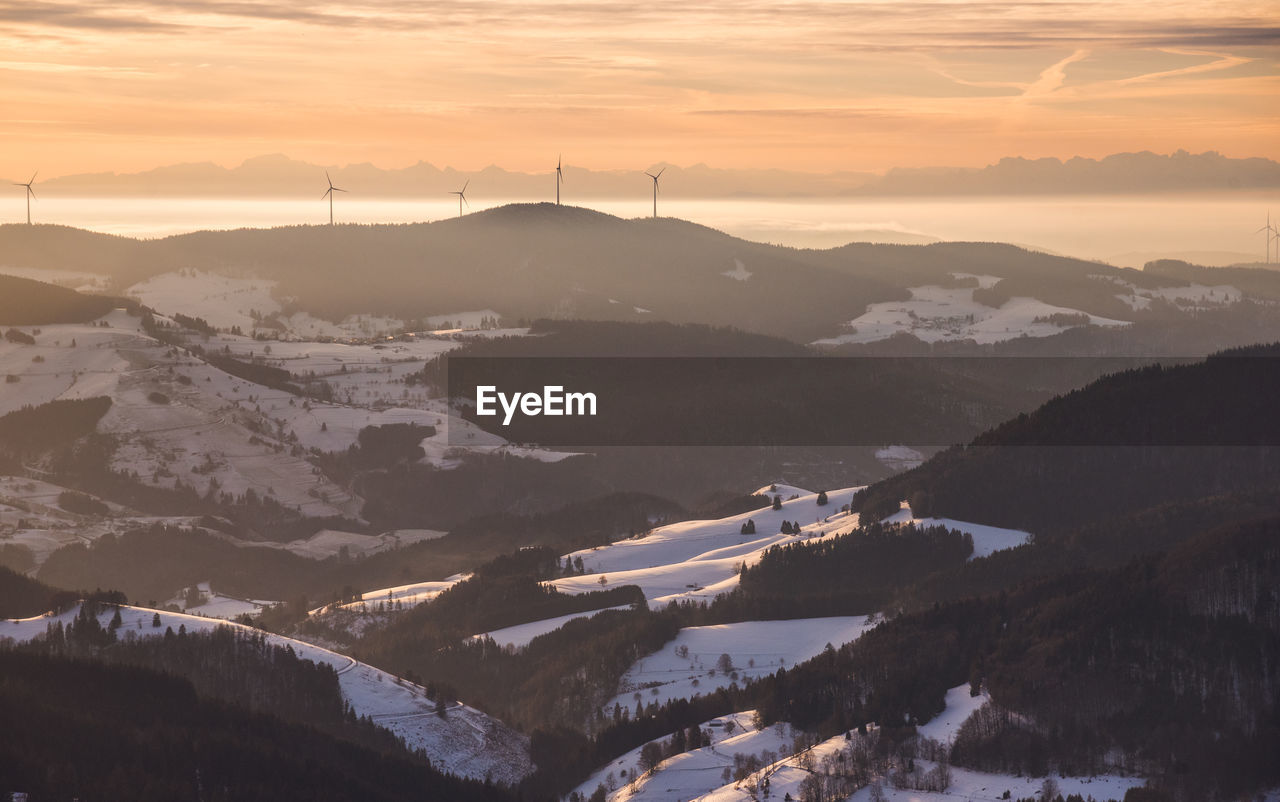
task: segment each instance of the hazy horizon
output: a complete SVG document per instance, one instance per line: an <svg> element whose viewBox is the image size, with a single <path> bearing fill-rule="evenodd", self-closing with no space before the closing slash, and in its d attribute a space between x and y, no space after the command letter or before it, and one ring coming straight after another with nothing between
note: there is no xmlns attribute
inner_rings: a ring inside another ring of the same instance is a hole
<svg viewBox="0 0 1280 802"><path fill-rule="evenodd" d="M1253 232L1264 222L1267 206L1280 209L1280 198L1271 192L1186 194L1178 196L1076 196L812 199L764 198L711 199L659 198L659 214L711 227L742 239L799 247L828 248L854 241L922 243L933 241L981 241L1004 242L1049 252L1135 267L1154 258L1182 258L1214 265L1263 261L1263 240ZM56 198L33 206L33 220L131 237L154 238L197 231L327 224L329 203L315 198L187 198ZM458 217L457 198L370 198L339 196L334 206L336 222L364 224L429 223ZM564 202L623 218L644 218L652 215L652 197L638 192L633 197ZM491 199L479 196L464 210L470 214L514 203L535 203L548 199L512 198ZM0 205L0 222L23 223L26 210L19 196Z"/></svg>

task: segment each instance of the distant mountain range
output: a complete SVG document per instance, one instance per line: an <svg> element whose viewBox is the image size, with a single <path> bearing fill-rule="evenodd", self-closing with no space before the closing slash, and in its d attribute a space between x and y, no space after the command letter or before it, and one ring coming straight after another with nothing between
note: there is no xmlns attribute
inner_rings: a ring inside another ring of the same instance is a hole
<svg viewBox="0 0 1280 802"><path fill-rule="evenodd" d="M1138 308L1120 296L1140 290L1229 284L1246 297L1268 302L1251 315L1233 315L1245 327L1268 326L1270 303L1280 298L1280 273L1271 270L1212 269L1161 262L1143 272L992 243L937 243L925 245L850 244L827 250L802 250L741 240L710 228L672 218L626 220L584 208L541 203L509 205L425 224L306 226L193 233L156 240L138 240L52 225L0 225L0 251L7 266L40 270L85 271L110 278L109 289L120 294L138 282L182 268L272 280L284 317L300 311L334 322L356 314L388 315L420 329L423 318L469 310L494 310L507 322L548 318L725 325L806 343L848 331L844 324L866 312L869 304L908 301L912 288L934 285L959 289L960 274L972 294L981 274L998 280L955 315L1000 308L1012 298L1034 298L1055 307L1117 321L1191 319L1170 302ZM1206 333L1205 343L1241 344Z"/></svg>
<svg viewBox="0 0 1280 802"><path fill-rule="evenodd" d="M690 198L993 195L1151 192L1280 188L1280 163L1266 158L1230 158L1213 151L1195 154L1180 150L1168 156L1149 152L1115 154L1098 160L1076 157L1067 160L1008 158L982 168L893 168L883 175L864 172L805 173L781 170L718 169L702 164L685 167L660 163L629 170L594 171L569 165L564 168L565 188L577 198L629 197L650 190L643 172L663 169L662 190L674 196ZM468 180L489 197L536 199L552 195L554 168L535 174L514 172L493 165L476 172L442 168L423 162L401 169L383 169L367 163L339 167L312 164L277 154L252 158L231 169L211 163L178 164L130 174L98 173L63 176L39 182L40 193L54 196L171 197L299 197L322 192L326 169L336 184L362 196L389 198L435 196L461 188Z"/></svg>

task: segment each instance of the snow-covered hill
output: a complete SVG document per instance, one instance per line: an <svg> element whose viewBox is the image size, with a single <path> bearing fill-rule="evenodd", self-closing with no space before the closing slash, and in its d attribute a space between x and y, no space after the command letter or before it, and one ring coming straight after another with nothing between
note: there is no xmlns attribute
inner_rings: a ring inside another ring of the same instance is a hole
<svg viewBox="0 0 1280 802"><path fill-rule="evenodd" d="M479 711L458 702L450 706L443 718L435 714L435 704L420 686L341 654L301 641L268 633L269 642L292 648L300 657L333 667L337 671L342 693L357 715L370 717L375 723L396 734L412 749L423 749L437 768L462 776L511 784L533 772L527 737ZM216 619L129 606L120 607L123 624L118 637L146 637L162 635L166 628L186 627L187 631L204 631L220 626L250 629ZM24 641L43 633L53 621L71 622L79 611L77 607L58 616L43 616L19 620L0 620L0 639ZM109 623L113 611L109 608L99 615L104 627ZM153 626L154 615L160 615L160 627Z"/></svg>
<svg viewBox="0 0 1280 802"><path fill-rule="evenodd" d="M761 790L763 780L768 777L768 799L806 799L802 784L817 774L842 771L839 755L852 745L843 734L822 742L782 721L757 731L754 711L745 711L701 723L698 728L711 737L711 744L666 758L647 774L641 765L641 746L607 764L574 790L586 799L600 786L605 786L609 802L656 802L668 800L697 800L701 802L753 802L764 797ZM879 778L884 799L899 802L954 802L958 800L999 800L1007 789L1013 799L1037 796L1045 779L976 772L950 766L950 786L940 793L896 788L890 778ZM988 700L982 695L971 697L967 684L948 691L945 711L916 730L922 737L949 742L962 722ZM1064 795L1075 793L1101 801L1122 799L1128 788L1142 786L1142 778L1111 775L1052 777ZM870 785L855 792L849 802L867 802L873 798ZM933 769L936 763L921 759L915 761L921 775ZM657 741L670 741L670 734Z"/></svg>
<svg viewBox="0 0 1280 802"><path fill-rule="evenodd" d="M807 660L819 654L829 645L836 647L855 640L872 625L867 616L844 616L792 620L756 621L685 628L660 650L637 661L624 676L617 696L606 705L632 706L637 702L663 704L671 700L709 693L733 683L743 684Z"/></svg>
<svg viewBox="0 0 1280 802"><path fill-rule="evenodd" d="M1052 305L1030 297L1014 297L995 308L974 300L974 288L952 288L928 285L910 288L910 300L870 304L864 313L846 323L849 332L817 341L815 345L833 345L874 342L901 333L908 333L926 342L973 340L981 344L989 344L1022 336L1043 337L1060 333L1065 327L1049 320L1054 315L1081 320L1069 325L1128 326L1128 322L1088 314L1075 309ZM1000 280L994 276L970 276L957 274L957 278L977 278L980 287L989 288Z"/></svg>

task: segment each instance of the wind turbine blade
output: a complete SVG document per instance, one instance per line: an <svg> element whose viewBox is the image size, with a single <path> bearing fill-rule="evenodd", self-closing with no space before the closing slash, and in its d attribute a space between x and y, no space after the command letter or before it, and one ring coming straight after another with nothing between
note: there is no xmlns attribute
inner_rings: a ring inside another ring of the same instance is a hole
<svg viewBox="0 0 1280 802"><path fill-rule="evenodd" d="M322 200L330 195L332 191L332 187L329 188L331 189L326 190L326 192L322 194Z"/></svg>
<svg viewBox="0 0 1280 802"><path fill-rule="evenodd" d="M665 165L664 167L660 169L656 177L655 175L655 180L660 177L665 170Z"/></svg>
<svg viewBox="0 0 1280 802"><path fill-rule="evenodd" d="M348 192L347 190L335 187L333 187L333 191L345 192L343 193Z"/></svg>
<svg viewBox="0 0 1280 802"><path fill-rule="evenodd" d="M465 191L469 185L469 178L465 183L464 181L464 186L460 192L465 193Z"/></svg>
<svg viewBox="0 0 1280 802"><path fill-rule="evenodd" d="M32 177L28 183L29 184L34 183L35 179L38 174L38 170L34 172Z"/></svg>
<svg viewBox="0 0 1280 802"><path fill-rule="evenodd" d="M465 197L465 195L462 195L461 197L463 201L467 208L469 208L469 202Z"/></svg>
<svg viewBox="0 0 1280 802"><path fill-rule="evenodd" d="M33 198L37 198L38 200L38 197L31 186L27 186L27 190Z"/></svg>

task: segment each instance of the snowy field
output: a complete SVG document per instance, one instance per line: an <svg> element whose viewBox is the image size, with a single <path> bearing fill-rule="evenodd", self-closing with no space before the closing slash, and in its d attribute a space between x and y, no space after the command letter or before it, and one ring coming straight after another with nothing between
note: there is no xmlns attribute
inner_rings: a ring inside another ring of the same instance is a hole
<svg viewBox="0 0 1280 802"><path fill-rule="evenodd" d="M732 770L735 755L765 757L764 763L772 763L791 751L797 732L788 724L782 723L760 730L754 728L754 711L746 711L703 722L698 728L711 737L711 745L668 758L652 774L644 775L640 768L640 747L629 752L598 771L575 790L587 797L601 784L611 791L609 798L611 802L626 800L661 802L665 800L684 800L723 786L725 769Z"/></svg>
<svg viewBox="0 0 1280 802"><path fill-rule="evenodd" d="M887 782L882 787L885 802L983 802L1002 799L1007 790L1011 799L1034 797L1038 798L1044 779L970 771L952 766L951 771L951 786L944 792L928 792L897 789ZM1106 775L1091 777L1063 777L1054 775L1054 779L1063 797L1073 794L1100 802L1121 802L1129 788L1144 786L1145 781L1140 778ZM863 788L850 797L849 802L872 802L871 788ZM706 802L743 798L727 796L723 797L706 797ZM919 760L916 765L926 769L932 766L929 761Z"/></svg>
<svg viewBox="0 0 1280 802"><path fill-rule="evenodd" d="M118 533L158 523L189 528L198 522L198 518L149 516L132 514L115 504L98 499L93 499L106 505L111 512L109 516L93 516L70 512L62 507L59 498L66 488L33 478L0 475L0 546L13 545L29 550L33 566L39 566L57 549L76 543L88 543L108 533Z"/></svg>
<svg viewBox="0 0 1280 802"><path fill-rule="evenodd" d="M368 591L362 594L362 600L340 605L339 609L366 612L379 603L398 603L405 608L429 601L458 582L467 578L470 574L456 574L443 580L420 582ZM312 611L313 615L327 611L331 608L327 606Z"/></svg>
<svg viewBox="0 0 1280 802"><path fill-rule="evenodd" d="M898 513L883 520L887 524L903 524L912 523L919 527L941 526L970 534L973 540L974 550L970 560L988 556L997 551L1013 548L1030 542L1032 536L1028 532L985 525L945 518L914 518L908 506L904 501Z"/></svg>
<svg viewBox="0 0 1280 802"><path fill-rule="evenodd" d="M1205 309L1226 306L1243 300L1243 293L1235 287L1228 285L1207 286L1193 283L1187 286L1177 286L1150 288L1139 287L1116 277L1108 276L1091 276L1097 280L1112 283L1120 290L1115 296L1135 310L1143 310L1148 308L1156 301L1165 301L1183 309Z"/></svg>
<svg viewBox="0 0 1280 802"><path fill-rule="evenodd" d="M610 545L573 552L568 557L582 560L586 575L560 578L549 582L563 592L580 593L618 585L637 584L651 603L663 604L676 599L710 600L737 585L737 566L755 563L769 547L851 530L857 525L857 516L839 511L860 487L829 491L827 506L816 505L817 493L779 485L779 496L796 498L783 502L781 510L764 509L716 520L686 521L658 528L646 536L615 542ZM797 535L783 535L779 531L784 520L800 523L803 530ZM757 527L754 535L741 535L741 528L750 518Z"/></svg>
<svg viewBox="0 0 1280 802"><path fill-rule="evenodd" d="M893 445L876 450L875 458L886 466L896 471L905 471L919 466L925 461L925 457L919 450L903 445Z"/></svg>
<svg viewBox="0 0 1280 802"><path fill-rule="evenodd" d="M267 633L268 642L292 648L299 657L331 666L338 672L341 691L358 716L369 716L374 722L401 737L410 748L424 750L438 769L477 779L492 778L495 782L516 783L534 769L528 754L528 738L475 709L457 702L450 706L443 720L435 714L435 704L421 687L346 656L311 644ZM207 631L219 625L234 627L260 635L262 631L196 615L162 612L140 607L124 606L120 608L123 626L117 635L121 638L159 636L169 627L185 626L188 631ZM10 638L21 642L43 633L53 620L71 621L79 611L76 607L58 617L44 616L19 620L0 620L0 640ZM109 622L113 611L108 608L98 616L105 627ZM152 617L158 613L162 626L152 627Z"/></svg>
<svg viewBox="0 0 1280 802"><path fill-rule="evenodd" d="M1035 321L1056 314L1085 315L1093 326L1128 326L1127 322L1087 314L1074 309L1056 306L1029 297L1013 297L996 309L973 300L973 288L946 288L934 285L910 288L911 298L907 300L870 304L864 314L848 322L849 332L835 337L816 341L815 345L833 345L874 342L901 333L908 333L926 342L973 340L981 344L989 344L1022 336L1043 337L1060 333L1064 328L1052 323Z"/></svg>
<svg viewBox="0 0 1280 802"><path fill-rule="evenodd" d="M638 700L645 705L708 694L736 682L740 685L808 660L822 652L828 644L837 647L857 639L872 625L866 615L821 618L749 622L685 628L660 650L639 660L628 669L621 682L618 695L606 704L606 710L616 704L632 708Z"/></svg>
<svg viewBox="0 0 1280 802"><path fill-rule="evenodd" d="M575 613L508 627L472 636L476 638L489 637L502 647L522 648L535 638L541 635L553 632L571 621L583 618L589 618L607 610L621 610L629 608L624 605L579 613Z"/></svg>
<svg viewBox="0 0 1280 802"><path fill-rule="evenodd" d="M273 390L226 373L185 350L160 343L143 332L140 319L117 309L96 322L28 328L37 344L23 345L0 339L0 372L14 377L0 394L0 414L56 400L108 396L113 402L98 428L119 441L110 468L136 473L140 482L171 489L181 482L203 495L212 491L238 496L252 490L314 517L341 515L357 519L362 502L307 462L311 450L336 451L351 447L364 427L410 422L435 427L435 433L421 441L426 461L444 469L455 466L467 451L497 453L554 462L573 454L513 446L493 435L465 435L478 430L448 414L446 403L404 383L426 360L457 346L459 338L420 338L384 343L263 342L233 335L195 336L191 341L210 351L282 366L300 379L321 377L333 387L337 402L326 403ZM0 539L14 539L32 550L38 563L57 547L119 529L34 506L4 504L0 489ZM151 280L149 300L186 299L191 282L203 282L213 307L261 301L261 281L188 273L185 277ZM395 545L383 535L377 543L353 534L328 535L283 546L304 556L328 557L344 545L352 552L367 553ZM421 539L403 533L397 539L403 544ZM208 310L186 306L186 313L198 315Z"/></svg>
<svg viewBox="0 0 1280 802"><path fill-rule="evenodd" d="M257 615L264 608L276 602L265 600L251 600L228 596L214 591L209 582L202 582L194 586L201 600L200 604L187 607L187 589L165 602L163 606L174 606L182 609L184 613L208 618L233 619L241 615Z"/></svg>
<svg viewBox="0 0 1280 802"><path fill-rule="evenodd" d="M676 800L698 800L702 802L753 802L761 796L752 794L751 785L769 777L770 799L803 799L801 784L815 771L823 771L823 760L832 758L849 745L842 734L803 750L804 762L794 750L801 732L781 722L757 731L752 710L703 723L700 729L712 735L712 745L665 759L651 774L641 774L638 748L601 768L575 790L587 797L601 784L609 791L608 802ZM1044 779L982 773L951 767L951 785L945 792L933 793L895 789L888 781L883 782L884 799L902 802L981 802L1000 799L1007 789L1012 798L1037 796ZM948 691L945 711L919 728L920 735L950 742L960 724L987 699L969 696L967 684ZM1141 778L1104 775L1092 777L1053 777L1064 795L1075 793L1102 802L1122 799L1127 789L1143 785ZM735 755L759 757L763 768L738 783L730 780ZM850 802L869 802L872 796L869 786L852 795ZM927 760L915 761L925 771L934 766ZM733 732L726 732L723 723L733 720Z"/></svg>
<svg viewBox="0 0 1280 802"><path fill-rule="evenodd" d="M970 693L970 686L966 684L949 689L946 693L944 711L928 722L918 727L917 731L921 736L952 744L961 725L976 711L988 702L989 698L984 690L974 697Z"/></svg>

